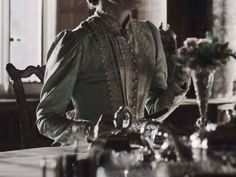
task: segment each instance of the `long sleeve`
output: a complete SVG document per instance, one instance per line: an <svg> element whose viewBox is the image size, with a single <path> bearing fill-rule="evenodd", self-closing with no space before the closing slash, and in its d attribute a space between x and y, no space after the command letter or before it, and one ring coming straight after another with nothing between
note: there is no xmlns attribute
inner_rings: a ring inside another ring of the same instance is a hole
<svg viewBox="0 0 236 177"><path fill-rule="evenodd" d="M146 108L149 114L153 114L158 112L161 111L166 112L166 113L157 119L160 121L162 121L181 104L184 99L189 87L190 82L187 82L187 85L185 89L180 88L177 83L174 82L174 80L169 84L167 86L167 80L168 74L165 54L159 32L154 25L149 22L148 23L149 25L152 30L153 36L156 43L156 65L155 72L153 76L151 84L148 98L146 104Z"/></svg>
<svg viewBox="0 0 236 177"><path fill-rule="evenodd" d="M42 134L52 139L56 142L59 142L63 144L69 144L73 143L72 132L72 126L75 125L79 127L81 131L81 137L84 133L87 122L70 120L66 118L66 110L71 99L75 83L77 81L79 72L80 61L83 56L82 52L83 48L83 39L78 36L74 32L68 31L64 31L58 35L55 41L52 45L48 53L48 62L47 62L45 75L43 88L42 89L40 98L40 102L37 108L37 119L36 123L41 134Z"/></svg>

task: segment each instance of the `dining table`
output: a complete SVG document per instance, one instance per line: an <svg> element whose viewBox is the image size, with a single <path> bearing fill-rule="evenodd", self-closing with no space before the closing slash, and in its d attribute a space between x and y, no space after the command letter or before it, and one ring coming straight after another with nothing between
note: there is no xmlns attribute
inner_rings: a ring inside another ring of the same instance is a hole
<svg viewBox="0 0 236 177"><path fill-rule="evenodd" d="M65 146L63 147L51 147L35 148L19 150L0 152L0 177L42 177L43 175L42 164L41 164L44 159L52 160L64 155L67 155L74 154L74 148L71 146ZM78 147L77 157L81 159L87 157L88 153L88 148L89 144L81 143ZM54 171L49 172L46 177L54 177L53 172Z"/></svg>
<svg viewBox="0 0 236 177"><path fill-rule="evenodd" d="M49 147L35 148L19 150L0 152L0 177L60 177L64 175L58 175L58 170L57 173L53 167L53 161L58 160L59 157L67 156L77 154L77 160L85 160L89 155L89 148L90 144L84 143L80 143L76 151L73 146L55 147ZM149 168L143 167L134 169L129 173L128 177L141 177L145 176L150 177L156 177L153 172ZM104 168L97 168L96 177L124 177L123 170L109 170L109 173L104 173ZM51 163L47 167L47 171L45 172L42 166L42 162L46 159L48 163ZM86 167L88 170L92 170L91 167L86 165L82 167L84 171ZM84 173L83 175L79 175L79 177L87 177Z"/></svg>
<svg viewBox="0 0 236 177"><path fill-rule="evenodd" d="M96 177L124 177L127 169L128 171L128 177L181 177L193 174L194 177L211 176L224 177L222 176L232 177L236 177L236 156L235 151L231 152L227 151L216 153L212 156L212 152L207 155L206 151L199 149L192 149L194 159L188 161L184 158L180 161L175 162L171 161L160 161L156 160L151 163L144 163L140 166L133 167L128 170L126 164L131 164L126 161L128 160L132 160L132 155L124 152L122 156L115 154L113 156L121 160L123 169L117 170L117 168L111 168L109 161L106 166L96 168ZM55 147L47 147L26 149L2 152L0 152L0 177L65 177L62 175L57 175L59 170L55 170L55 162L62 157L67 157L76 155L77 160L82 161L87 159L91 156L89 147L91 147L90 144L84 143L79 143L77 147L73 146ZM94 169L88 165L82 167L82 171L86 170L90 171ZM79 175L79 177L88 177L88 175ZM45 162L47 162L47 165L45 169Z"/></svg>

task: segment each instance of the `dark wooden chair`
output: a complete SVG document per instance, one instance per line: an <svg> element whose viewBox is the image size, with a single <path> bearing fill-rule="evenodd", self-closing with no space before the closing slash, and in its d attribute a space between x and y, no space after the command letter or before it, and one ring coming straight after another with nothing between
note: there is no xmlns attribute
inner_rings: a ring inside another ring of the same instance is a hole
<svg viewBox="0 0 236 177"><path fill-rule="evenodd" d="M39 66L35 67L33 66L29 66L25 69L24 70L20 70L16 69L14 65L10 63L6 65L6 69L12 81L12 85L15 93L17 105L18 113L18 121L21 141L21 148L29 148L36 147L49 146L53 142L52 141L38 133L35 123L35 116L33 119L30 115L27 103L25 92L22 81L23 78L27 78L34 74L38 77L42 84L43 82L44 74L45 70L45 66Z"/></svg>

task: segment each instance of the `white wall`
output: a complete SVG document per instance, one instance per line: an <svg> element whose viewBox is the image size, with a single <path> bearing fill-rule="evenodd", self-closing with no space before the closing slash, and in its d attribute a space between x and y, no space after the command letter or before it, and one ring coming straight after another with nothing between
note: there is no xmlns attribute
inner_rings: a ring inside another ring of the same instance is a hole
<svg viewBox="0 0 236 177"><path fill-rule="evenodd" d="M167 0L145 0L145 2L143 6L138 10L138 15L139 19L143 20L147 19L154 23L158 28L162 22L165 25L167 22Z"/></svg>

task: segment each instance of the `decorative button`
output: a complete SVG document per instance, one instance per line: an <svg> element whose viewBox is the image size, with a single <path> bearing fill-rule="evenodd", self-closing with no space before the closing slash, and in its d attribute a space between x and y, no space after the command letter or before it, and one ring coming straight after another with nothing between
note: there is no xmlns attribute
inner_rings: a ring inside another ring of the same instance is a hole
<svg viewBox="0 0 236 177"><path fill-rule="evenodd" d="M130 48L130 52L134 52L134 49L132 48Z"/></svg>
<svg viewBox="0 0 236 177"><path fill-rule="evenodd" d="M132 101L136 102L134 101L136 101L136 97L132 97L132 99L131 97Z"/></svg>
<svg viewBox="0 0 236 177"><path fill-rule="evenodd" d="M135 109L136 108L135 104L133 107L132 105L132 109Z"/></svg>
<svg viewBox="0 0 236 177"><path fill-rule="evenodd" d="M133 92L137 92L137 89L135 88L132 89Z"/></svg>
<svg viewBox="0 0 236 177"><path fill-rule="evenodd" d="M138 69L134 68L136 69L133 69L133 72L138 73Z"/></svg>
<svg viewBox="0 0 236 177"><path fill-rule="evenodd" d="M133 59L132 62L133 63L135 64L137 61L136 59Z"/></svg>
<svg viewBox="0 0 236 177"><path fill-rule="evenodd" d="M125 29L126 30L121 31L122 35L126 38L128 38L130 34L129 30Z"/></svg>
<svg viewBox="0 0 236 177"><path fill-rule="evenodd" d="M133 79L133 82L136 83L138 82L138 79Z"/></svg>

